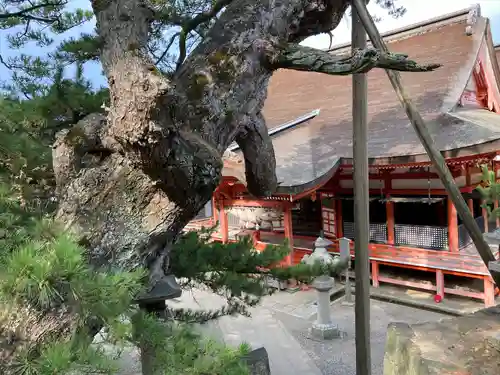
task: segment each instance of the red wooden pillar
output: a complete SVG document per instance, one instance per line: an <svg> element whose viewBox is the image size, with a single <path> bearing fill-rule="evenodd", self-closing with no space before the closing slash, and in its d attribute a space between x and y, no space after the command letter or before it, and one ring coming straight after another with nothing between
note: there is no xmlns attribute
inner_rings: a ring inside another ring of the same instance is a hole
<svg viewBox="0 0 500 375"><path fill-rule="evenodd" d="M468 199L467 202L470 212L473 214L474 217L474 208L473 199Z"/></svg>
<svg viewBox="0 0 500 375"><path fill-rule="evenodd" d="M444 275L442 271L443 270L437 270L436 273L436 294L441 297L442 300L444 297L445 292L444 289Z"/></svg>
<svg viewBox="0 0 500 375"><path fill-rule="evenodd" d="M471 178L470 169L468 165L466 167L466 186L469 187L471 186ZM472 198L468 198L467 202L469 209L473 216L474 216L474 203Z"/></svg>
<svg viewBox="0 0 500 375"><path fill-rule="evenodd" d="M454 252L458 252L458 225L457 212L452 200L448 197L447 203L448 225L448 245L449 251Z"/></svg>
<svg viewBox="0 0 500 375"><path fill-rule="evenodd" d="M335 212L336 218L337 238L342 238L343 236L343 226L342 207L342 200L338 199L337 201L336 199L336 208Z"/></svg>
<svg viewBox="0 0 500 375"><path fill-rule="evenodd" d="M493 280L489 276L485 276L484 279L484 299L485 307L490 307L495 305L495 289Z"/></svg>
<svg viewBox="0 0 500 375"><path fill-rule="evenodd" d="M484 233L488 233L489 231L489 227L488 216L486 208L482 208L482 214L484 221ZM486 203L483 199L482 203L484 204Z"/></svg>
<svg viewBox="0 0 500 375"><path fill-rule="evenodd" d="M285 264L290 265L292 265L293 253L293 243L292 220L292 215L291 206L292 205L288 204L284 206L284 227L285 237L287 238L289 245L290 249L290 253L285 258Z"/></svg>
<svg viewBox="0 0 500 375"><path fill-rule="evenodd" d="M216 200L216 196L214 195L212 199L212 204L213 218L215 224L218 220L218 213Z"/></svg>
<svg viewBox="0 0 500 375"><path fill-rule="evenodd" d="M386 205L387 237L387 243L390 245L394 245L395 241L395 230L394 209L394 202L388 201L386 201Z"/></svg>
<svg viewBox="0 0 500 375"><path fill-rule="evenodd" d="M220 231L223 243L227 243L229 239L228 222L227 214L224 207L224 200L220 198L219 203L219 215Z"/></svg>
<svg viewBox="0 0 500 375"><path fill-rule="evenodd" d="M372 261L371 264L372 273L371 274L372 282L372 286L375 287L379 287L379 265L377 261Z"/></svg>

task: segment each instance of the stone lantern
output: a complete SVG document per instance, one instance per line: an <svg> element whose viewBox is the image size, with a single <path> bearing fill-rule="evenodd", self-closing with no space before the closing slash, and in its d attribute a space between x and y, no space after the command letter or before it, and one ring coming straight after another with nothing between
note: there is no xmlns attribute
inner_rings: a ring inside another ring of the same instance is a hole
<svg viewBox="0 0 500 375"><path fill-rule="evenodd" d="M483 234L483 237L493 251L493 253L494 253L500 249L500 232L494 231L496 232L487 233ZM492 272L500 273L500 261L498 260L496 261L490 261L488 267L491 273Z"/></svg>
<svg viewBox="0 0 500 375"><path fill-rule="evenodd" d="M316 290L318 295L317 306L317 320L313 324L310 330L310 332L314 337L322 339L331 339L341 337L341 333L336 325L332 321L330 311L330 293L335 284L335 279L327 275L323 275L316 278L313 282L312 287ZM309 256L305 255L301 262L312 265L318 262L325 264L331 264L337 261L337 258L328 253L327 248L332 242L320 236L315 242L315 251Z"/></svg>

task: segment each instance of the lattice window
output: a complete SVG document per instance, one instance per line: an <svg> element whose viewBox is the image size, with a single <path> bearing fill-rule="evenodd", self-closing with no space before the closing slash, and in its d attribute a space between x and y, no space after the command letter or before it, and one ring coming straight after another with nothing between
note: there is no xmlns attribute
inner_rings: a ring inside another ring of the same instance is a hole
<svg viewBox="0 0 500 375"><path fill-rule="evenodd" d="M370 239L369 237L370 242L379 243L387 243L387 227L386 223L370 223L369 227L370 233ZM355 226L353 222L349 222L345 221L343 224L343 231L344 237L355 240Z"/></svg>
<svg viewBox="0 0 500 375"><path fill-rule="evenodd" d="M234 213L230 211L227 213L228 226L231 227L240 227L241 224L241 220L239 216Z"/></svg>
<svg viewBox="0 0 500 375"><path fill-rule="evenodd" d="M335 237L336 235L336 230L335 211L334 209L325 207L322 207L322 211L323 231L326 237Z"/></svg>
<svg viewBox="0 0 500 375"><path fill-rule="evenodd" d="M448 249L448 234L447 227L439 227L427 226L409 225L395 224L395 244L398 245L408 246L438 250Z"/></svg>
<svg viewBox="0 0 500 375"><path fill-rule="evenodd" d="M344 237L349 239L354 240L355 227L353 222L349 222L345 221L343 223L343 233Z"/></svg>
<svg viewBox="0 0 500 375"><path fill-rule="evenodd" d="M381 243L386 243L387 241L387 227L386 223L370 223L370 242Z"/></svg>

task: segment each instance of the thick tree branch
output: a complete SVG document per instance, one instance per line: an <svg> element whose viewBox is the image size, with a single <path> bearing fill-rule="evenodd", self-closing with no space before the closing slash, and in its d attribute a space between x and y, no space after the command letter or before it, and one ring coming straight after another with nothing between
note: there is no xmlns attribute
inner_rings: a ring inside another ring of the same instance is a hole
<svg viewBox="0 0 500 375"><path fill-rule="evenodd" d="M374 68L378 68L410 72L423 72L435 70L441 66L440 64L431 64L421 65L412 60L409 60L407 55L382 52L372 48L357 51L352 56L337 56L325 51L320 50L295 44L291 44L280 50L270 61L272 69L277 69L281 68L323 73L333 75L348 75L356 73L365 73Z"/></svg>
<svg viewBox="0 0 500 375"><path fill-rule="evenodd" d="M277 189L276 165L273 146L265 121L264 116L259 112L248 121L237 136L236 141L240 147L244 155L247 186L248 190L254 195L269 196Z"/></svg>

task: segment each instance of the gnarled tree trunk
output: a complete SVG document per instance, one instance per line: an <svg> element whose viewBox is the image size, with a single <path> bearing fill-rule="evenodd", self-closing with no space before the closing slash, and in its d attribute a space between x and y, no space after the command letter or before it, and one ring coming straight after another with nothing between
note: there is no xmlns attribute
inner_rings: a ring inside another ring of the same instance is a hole
<svg viewBox="0 0 500 375"><path fill-rule="evenodd" d="M202 42L179 68L171 80L158 73L146 52L149 26L155 15L142 0L94 0L93 6L97 19L97 30L103 42L101 60L109 83L111 103L107 119L94 115L61 136L54 147L54 163L61 200L58 218L80 234L88 246L96 263L111 263L128 269L144 263L150 268L152 284L165 272L166 250L187 223L207 202L220 181L223 151L236 139L244 154L248 188L256 196L272 194L276 187L274 150L261 111L265 101L268 83L274 69L278 69L277 58L290 43L300 42L305 37L335 28L348 6L347 0L294 0L279 2L268 0L236 0L231 2ZM92 154L91 162L82 161L82 157L89 159Z"/></svg>

